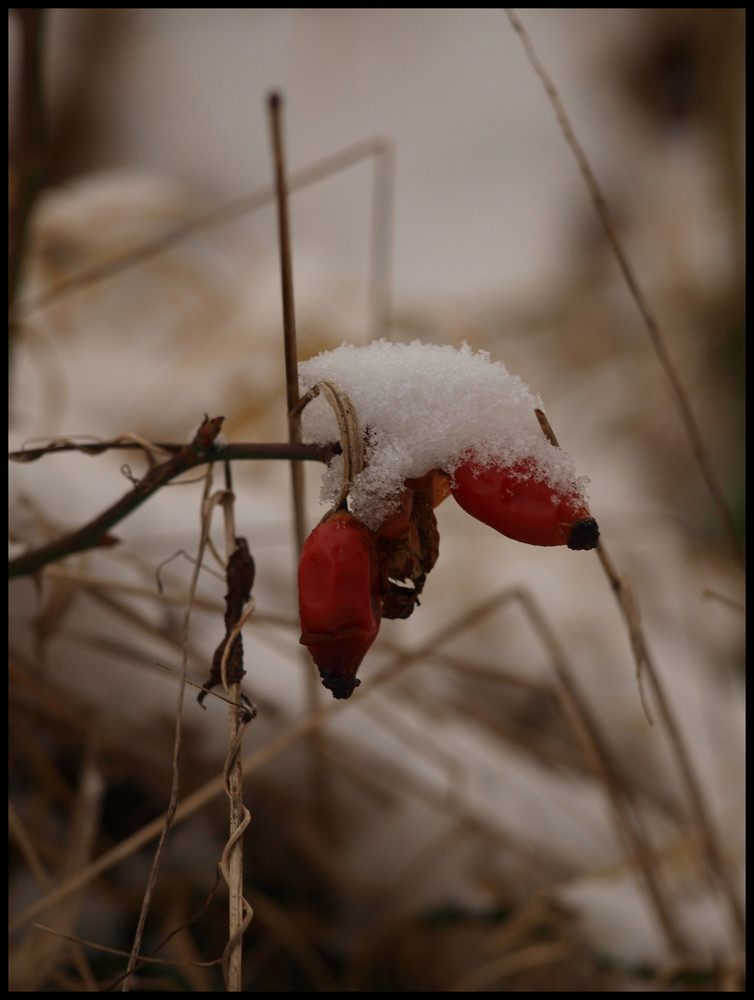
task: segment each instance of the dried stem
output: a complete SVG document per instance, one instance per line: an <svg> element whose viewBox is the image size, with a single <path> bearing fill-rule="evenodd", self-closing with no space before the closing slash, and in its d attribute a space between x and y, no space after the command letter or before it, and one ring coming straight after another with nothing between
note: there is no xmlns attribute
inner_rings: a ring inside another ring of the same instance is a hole
<svg viewBox="0 0 754 1000"><path fill-rule="evenodd" d="M142 449L151 458L154 453L176 454L185 448L184 444L173 443L151 442L131 433L108 441L102 441L95 438L77 442L70 438L56 439L36 448L25 446L20 450L9 453L9 459L16 462L32 462L48 455L75 451L90 455L97 455L110 450ZM292 444L285 443L239 443L220 446L202 458L203 462L246 460L273 460L329 462L337 451L337 445Z"/></svg>
<svg viewBox="0 0 754 1000"><path fill-rule="evenodd" d="M9 304L13 305L20 286L29 232L29 226L34 206L45 181L46 161L46 135L43 84L43 52L47 8L13 8L21 33L21 46L19 100L10 151L9 202Z"/></svg>
<svg viewBox="0 0 754 1000"><path fill-rule="evenodd" d="M281 275L289 439L293 445L301 440L300 394L298 372L298 357L296 333L285 160L282 123L283 99L279 93L275 92L268 97L268 109L271 129L277 200ZM299 463L291 462L297 566L306 538L304 499L304 469ZM310 761L313 800L324 823L329 815L323 773L319 763L321 734L313 729L310 740L313 752ZM321 690L316 673L307 657L306 681L308 704L313 712L321 700Z"/></svg>
<svg viewBox="0 0 754 1000"><path fill-rule="evenodd" d="M192 442L187 446L167 445L156 446L165 450L179 448L174 457L159 465L154 465L144 477L135 483L133 490L82 527L48 544L9 560L9 578L35 573L48 564L84 550L114 544L117 540L108 535L109 530L177 476L202 464L246 458L285 458L297 463L302 459L326 461L334 454L331 449L305 445L230 445L220 448L214 444L223 417L205 421ZM28 461L56 451L78 450L93 454L111 447L144 447L144 444L116 442L112 443L77 445L68 442L46 449L16 452L12 456L15 460Z"/></svg>
<svg viewBox="0 0 754 1000"><path fill-rule="evenodd" d="M151 869L144 897L125 978L121 990L127 993L130 989L130 981L140 953L145 924L157 877L178 806L180 763L182 736L183 705L188 665L188 629L193 602L204 553L208 541L211 522L211 499L209 495L212 482L212 469L210 465L206 472L202 514L201 532L196 561L190 584L183 626L182 666L177 698L171 787L169 805L160 829L160 838Z"/></svg>
<svg viewBox="0 0 754 1000"><path fill-rule="evenodd" d="M528 58L544 87L568 144L576 158L597 212L627 285L643 319L658 359L670 385L672 398L679 412L693 452L730 538L736 558L741 561L742 553L729 508L710 462L684 388L668 354L659 325L643 294L618 238L605 200L588 160L575 135L556 89L538 58L527 33L511 9L505 9L511 24L520 37ZM682 776L693 821L697 829L710 873L722 888L737 935L743 943L745 933L745 917L734 881L724 856L689 755L659 675L652 659L640 621L635 588L630 578L617 572L607 553L604 543L599 541L597 553L626 620L639 679L646 670L673 753ZM551 442L557 443L552 430L539 420Z"/></svg>
<svg viewBox="0 0 754 1000"><path fill-rule="evenodd" d="M703 793L658 670L650 653L647 641L638 618L638 605L632 581L624 574L619 574L607 553L604 543L600 541L597 548L598 556L627 623L638 670L646 674L685 787L692 820L696 828L709 871L724 893L733 925L742 943L745 935L745 920L743 908L731 873L718 839Z"/></svg>
<svg viewBox="0 0 754 1000"><path fill-rule="evenodd" d="M729 538L734 554L740 565L743 561L742 550L732 515L709 456L684 386L667 349L661 328L640 287L633 268L618 238L607 203L585 153L576 137L567 114L556 89L541 62L525 29L512 9L505 9L512 26L520 37L528 59L545 90L567 143L575 157L597 213L626 284L642 318L657 358L669 384L671 398L679 414L692 451Z"/></svg>
<svg viewBox="0 0 754 1000"><path fill-rule="evenodd" d="M387 336L392 317L391 260L395 165L394 148L392 143L385 141L375 151L370 254L369 311L371 340Z"/></svg>
<svg viewBox="0 0 754 1000"><path fill-rule="evenodd" d="M659 675L652 659L641 622L637 595L633 580L626 574L619 574L607 553L604 541L600 540L597 546L597 553L626 621L632 650L637 669L637 679L642 706L651 724L652 720L645 698L642 681L645 671L650 682L670 744L683 778L693 819L697 828L709 870L722 887L737 934L743 940L745 925L743 911L732 876L725 860L679 727L676 721ZM535 413L545 435L554 447L559 447L558 438L542 410L536 408Z"/></svg>
<svg viewBox="0 0 754 1000"><path fill-rule="evenodd" d="M230 804L229 826L230 833L221 862L221 869L229 888L229 940L223 955L223 972L228 992L241 992L241 984L243 936L255 913L243 894L243 834L250 822L250 813L243 803L243 766L241 752L243 734L248 723L248 717L241 717L247 711L240 706L240 682L234 682L228 689L231 702L229 709L229 751L224 772L225 788Z"/></svg>
<svg viewBox="0 0 754 1000"><path fill-rule="evenodd" d="M223 955L223 971L226 987L229 992L241 992L243 935L253 916L253 910L243 896L243 834L250 821L250 815L243 803L243 777L241 751L243 734L251 718L249 711L242 705L241 678L235 676L229 679L227 675L227 662L241 628L249 614L243 614L226 637L221 669L223 684L228 696L229 750L224 769L226 793L229 799L229 839L224 850L220 866L229 890L229 940ZM236 540L234 517L234 496L231 490L230 464L226 462L226 490L222 501L225 518L226 556L228 568L239 543L243 542L243 551L248 555L245 540ZM227 584L229 600L236 584L229 567ZM246 596L244 591L237 599L241 600ZM254 600L249 598L251 609ZM253 581L253 561L251 571ZM226 619L226 627L231 623Z"/></svg>
<svg viewBox="0 0 754 1000"><path fill-rule="evenodd" d="M617 764L609 750L586 700L578 687L559 643L537 604L528 593L522 590L518 595L528 616L548 649L558 684L558 693L565 718L573 729L597 777L602 781L613 808L616 828L654 909L670 950L678 956L691 954L690 946L680 925L674 918L663 888L653 850L640 822L632 802L628 784L621 775Z"/></svg>
<svg viewBox="0 0 754 1000"><path fill-rule="evenodd" d="M652 720L641 683L645 669L660 710L660 715L686 786L686 791L710 872L718 879L723 888L737 933L743 938L744 928L743 910L722 852L688 753L659 676L652 660L641 623L638 598L633 580L626 574L618 574L603 541L597 542L597 553L625 618L635 662L641 702L650 724ZM657 889L652 880L652 873L647 869L644 873L646 882L673 948L678 954L684 951L683 939L678 930L668 923L666 910L657 894ZM555 432L542 410L536 408L535 413L545 436L554 447L560 448ZM574 700L575 689L561 666L556 669L571 702L583 705L583 699ZM582 721L589 723L587 734L594 747L599 749L595 727L581 709ZM606 774L605 783L615 803L620 804L611 789L611 783ZM563 663L559 652L552 662ZM634 857L642 858L642 852L634 852ZM543 635L550 634L542 623ZM631 825L625 821L624 828L630 831ZM605 753L599 753L600 759L605 760ZM529 612L534 616L536 609Z"/></svg>
<svg viewBox="0 0 754 1000"><path fill-rule="evenodd" d="M284 731L244 757L243 770L247 775L259 769L281 753L321 728L325 721L348 709L374 691L397 679L415 663L424 659L440 647L493 612L508 595L518 592L513 588L506 588L441 628L422 645L414 650L397 653L386 668L356 690L349 700L332 700L317 708ZM161 831L165 817L157 817L81 871L15 916L9 924L12 931L20 928L88 882L102 874L153 840ZM225 779L221 774L184 798L178 806L173 819L174 825L188 818L225 790Z"/></svg>
<svg viewBox="0 0 754 1000"><path fill-rule="evenodd" d="M273 92L267 101L271 128L279 233L286 385L289 439L293 445L301 442L301 421L296 409L299 400L298 361L288 207L285 156L282 129L282 96ZM305 541L303 468L293 461L291 468L297 549L299 554Z"/></svg>
<svg viewBox="0 0 754 1000"><path fill-rule="evenodd" d="M141 243L129 250L72 276L33 298L20 303L16 307L15 318L20 319L49 305L68 294L115 276L132 267L154 258L199 231L228 223L275 201L275 185L269 185L223 204L168 231L155 239ZM377 137L358 142L291 174L288 180L288 191L292 193L348 168L372 156L386 158L386 163L392 163L392 145L389 140ZM377 263L373 263L374 273L383 275L376 286L381 289L375 299L382 302L385 313L389 307L385 304L388 298L388 253L387 244L391 236L384 218L379 233L375 236L373 246L373 261L382 261L381 270ZM388 186L383 176L392 174L392 166L386 166L374 183L382 188ZM375 206L391 202L389 194L379 197L375 194Z"/></svg>

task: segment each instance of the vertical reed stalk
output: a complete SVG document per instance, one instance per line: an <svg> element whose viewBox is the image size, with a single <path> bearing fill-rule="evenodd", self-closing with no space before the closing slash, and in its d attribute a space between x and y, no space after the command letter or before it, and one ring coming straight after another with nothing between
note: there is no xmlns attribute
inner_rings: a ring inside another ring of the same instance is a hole
<svg viewBox="0 0 754 1000"><path fill-rule="evenodd" d="M280 251L284 343L289 440L293 445L301 442L301 418L294 410L299 400L298 359L288 207L285 154L282 127L282 96L273 92L268 99L268 108L272 137ZM304 543L305 533L303 491L304 487L303 468L300 462L291 461L291 470L297 550L299 554Z"/></svg>
<svg viewBox="0 0 754 1000"><path fill-rule="evenodd" d="M229 839L223 855L223 863L229 891L229 940L223 960L227 992L240 992L242 988L242 961L243 935L254 913L243 896L243 832L251 819L243 803L243 770L240 750L243 733L248 723L242 703L241 678L234 678L225 685L228 696L229 750L225 767L226 789L229 799ZM223 499L226 559L228 564L236 548L234 509L234 496L231 490L230 463L226 463L226 492ZM225 655L226 659L234 640L227 636ZM239 629L243 616L238 623Z"/></svg>
<svg viewBox="0 0 754 1000"><path fill-rule="evenodd" d="M268 109L271 129L277 202L280 254L287 402L289 437L291 444L299 444L301 439L300 393L298 375L298 358L295 315L285 159L282 123L283 96L274 91L268 98ZM323 769L319 765L322 735L315 730L309 740L312 751L310 763L311 770L310 781L314 805L321 822L327 823L328 812ZM302 462L291 461L291 470L296 540L296 566L299 560L306 536L304 509L304 472ZM307 657L307 698L310 711L315 712L321 701L321 690L316 672Z"/></svg>

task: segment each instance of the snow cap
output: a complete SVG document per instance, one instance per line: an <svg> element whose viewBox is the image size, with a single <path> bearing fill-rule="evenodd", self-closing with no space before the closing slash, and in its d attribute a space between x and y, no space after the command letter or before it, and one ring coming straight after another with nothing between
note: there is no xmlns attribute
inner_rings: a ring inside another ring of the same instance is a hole
<svg viewBox="0 0 754 1000"><path fill-rule="evenodd" d="M510 374L501 362L492 362L487 351L474 352L466 343L460 348L419 343L397 344L382 339L363 346L344 344L298 365L302 394L321 381L328 381L347 394L355 407L365 438L365 468L353 481L349 497L351 510L358 519L374 530L396 508L404 479L419 477L436 468L451 475L461 461L472 457L478 465L509 467L526 461L534 470L533 474L561 492L584 491L588 480L577 476L571 457L546 439L534 411L543 404L518 377ZM322 444L338 440L338 428L331 407L319 396L303 410L303 434L306 441ZM340 491L342 460L339 456L331 463L323 478L321 500L333 505Z"/></svg>

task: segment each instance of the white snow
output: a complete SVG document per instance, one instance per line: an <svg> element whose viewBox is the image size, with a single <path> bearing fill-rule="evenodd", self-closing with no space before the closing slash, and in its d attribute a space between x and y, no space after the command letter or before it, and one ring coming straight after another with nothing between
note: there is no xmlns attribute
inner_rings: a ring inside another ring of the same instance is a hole
<svg viewBox="0 0 754 1000"><path fill-rule="evenodd" d="M588 479L577 476L573 461L564 450L553 447L543 433L534 412L543 402L499 361L492 361L488 351L474 351L466 344L459 348L413 342L408 345L379 340L362 347L346 344L298 365L302 393L321 381L328 381L347 394L356 409L366 441L365 468L353 481L350 497L353 514L374 529L396 505L403 481L439 469L452 474L463 458L472 455L481 466L509 467L526 460L536 469L536 474L557 489L585 491ZM329 405L320 395L304 409L303 427L306 440L322 444L338 439L337 423ZM323 478L321 498L324 503L336 502L341 484L342 458L331 463Z"/></svg>

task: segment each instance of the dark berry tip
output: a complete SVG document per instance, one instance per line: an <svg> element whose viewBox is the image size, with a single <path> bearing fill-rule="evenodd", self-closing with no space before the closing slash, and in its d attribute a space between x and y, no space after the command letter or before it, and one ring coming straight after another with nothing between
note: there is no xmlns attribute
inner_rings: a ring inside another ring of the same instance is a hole
<svg viewBox="0 0 754 1000"><path fill-rule="evenodd" d="M599 530L596 520L591 517L583 518L574 523L570 531L567 543L568 548L575 550L590 550L597 546L599 539Z"/></svg>

